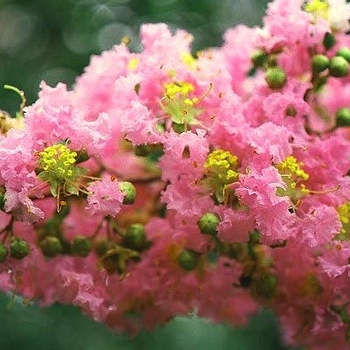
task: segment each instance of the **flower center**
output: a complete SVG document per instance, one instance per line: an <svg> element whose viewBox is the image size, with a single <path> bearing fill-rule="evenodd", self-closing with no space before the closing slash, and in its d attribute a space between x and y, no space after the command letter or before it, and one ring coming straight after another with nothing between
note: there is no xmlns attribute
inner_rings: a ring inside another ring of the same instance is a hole
<svg viewBox="0 0 350 350"><path fill-rule="evenodd" d="M75 166L77 153L73 151L69 150L67 146L63 144L57 144L45 148L43 151L39 152L39 165L45 172L49 173L51 177L59 181L63 181L69 179L73 177L75 172Z"/></svg>
<svg viewBox="0 0 350 350"><path fill-rule="evenodd" d="M329 11L329 6L328 1L318 0L312 0L305 3L304 8L305 11L312 14L316 20L318 18L324 18L322 19L326 20L328 19Z"/></svg>
<svg viewBox="0 0 350 350"><path fill-rule="evenodd" d="M297 205L300 202L301 198L310 193L310 190L306 188L304 182L309 179L309 175L302 169L303 163L297 161L296 157L289 156L282 162L276 165L276 167L281 175L283 180L286 185L286 189L280 188L277 189L277 195L282 196L289 196L292 202Z"/></svg>
<svg viewBox="0 0 350 350"><path fill-rule="evenodd" d="M206 171L205 176L202 182L206 186L213 190L215 198L219 203L227 203L229 199L230 195L232 191L227 186L238 180L239 175L237 171L238 165L238 158L234 155L227 151L221 149L217 149L212 152L208 155L206 160L203 166Z"/></svg>

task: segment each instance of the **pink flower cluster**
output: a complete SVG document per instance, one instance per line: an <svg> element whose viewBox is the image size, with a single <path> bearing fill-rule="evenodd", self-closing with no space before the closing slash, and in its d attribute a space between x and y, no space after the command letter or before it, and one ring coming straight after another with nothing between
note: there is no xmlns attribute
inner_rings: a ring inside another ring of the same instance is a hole
<svg viewBox="0 0 350 350"><path fill-rule="evenodd" d="M71 91L62 82L53 88L42 83L38 100L17 116L18 123L4 114L0 121L0 290L18 294L45 306L57 302L77 305L87 314L115 329L134 333L143 328L151 329L179 315L197 314L215 321L241 325L262 306L272 308L280 320L286 344L301 344L311 349L347 349L350 341L350 115L350 40L349 31L350 7L344 0L277 0L269 4L263 28L240 26L226 31L224 46L192 55L190 47L192 36L181 29L173 33L165 24L148 24L141 27L142 52L130 52L125 42L93 58Z"/></svg>

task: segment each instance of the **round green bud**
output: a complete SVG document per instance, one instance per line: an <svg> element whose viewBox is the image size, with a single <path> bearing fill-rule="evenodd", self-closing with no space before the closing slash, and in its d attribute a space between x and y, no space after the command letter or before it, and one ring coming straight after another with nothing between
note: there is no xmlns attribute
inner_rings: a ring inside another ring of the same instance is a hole
<svg viewBox="0 0 350 350"><path fill-rule="evenodd" d="M134 185L131 182L127 181L123 181L119 183L119 188L125 195L123 202L123 204L133 204L135 200L136 196L136 189Z"/></svg>
<svg viewBox="0 0 350 350"><path fill-rule="evenodd" d="M197 265L198 259L198 253L195 252L190 250L184 249L186 250L182 250L178 257L178 262L181 267L185 270L190 271L195 269Z"/></svg>
<svg viewBox="0 0 350 350"><path fill-rule="evenodd" d="M124 239L125 244L128 248L137 250L141 249L145 246L146 240L146 235L144 227L144 225L140 224L131 224L127 229L125 234Z"/></svg>
<svg viewBox="0 0 350 350"><path fill-rule="evenodd" d="M220 219L218 215L214 213L208 212L201 216L197 223L201 233L210 235L214 236L217 235L217 227L220 222Z"/></svg>
<svg viewBox="0 0 350 350"><path fill-rule="evenodd" d="M349 64L346 59L340 56L334 56L330 61L329 70L329 74L334 77L343 77L347 75L349 71Z"/></svg>
<svg viewBox="0 0 350 350"><path fill-rule="evenodd" d="M344 47L340 48L337 52L336 55L342 57L347 61L350 62L350 49L346 47Z"/></svg>
<svg viewBox="0 0 350 350"><path fill-rule="evenodd" d="M49 257L53 257L59 255L62 251L63 249L62 244L59 238L54 236L47 236L42 240L41 240L39 244L42 251L45 256Z"/></svg>
<svg viewBox="0 0 350 350"><path fill-rule="evenodd" d="M321 54L317 54L312 57L312 70L317 73L321 72L328 68L330 63L330 61L328 57L324 55Z"/></svg>
<svg viewBox="0 0 350 350"><path fill-rule="evenodd" d="M4 262L8 254L8 249L5 247L3 243L0 243L0 262Z"/></svg>
<svg viewBox="0 0 350 350"><path fill-rule="evenodd" d="M323 40L323 44L326 50L330 49L331 48L335 45L336 41L335 37L331 33L327 32L329 33L326 33Z"/></svg>
<svg viewBox="0 0 350 350"><path fill-rule="evenodd" d="M284 70L282 68L278 67L272 67L267 70L265 75L265 79L268 85L271 89L278 89L282 88L285 84L287 80L286 74Z"/></svg>
<svg viewBox="0 0 350 350"><path fill-rule="evenodd" d="M337 127L350 126L350 109L345 107L344 108L340 108L336 113L336 125Z"/></svg>
<svg viewBox="0 0 350 350"><path fill-rule="evenodd" d="M252 62L255 67L262 67L267 61L268 55L265 51L261 50L257 50L252 54L251 59Z"/></svg>
<svg viewBox="0 0 350 350"><path fill-rule="evenodd" d="M88 256L88 255L91 250L91 239L84 236L78 235L77 237L76 235L71 243L71 250L72 254L82 257L84 257Z"/></svg>
<svg viewBox="0 0 350 350"><path fill-rule="evenodd" d="M10 244L10 256L16 259L22 259L29 254L29 245L24 239L18 238L13 238Z"/></svg>
<svg viewBox="0 0 350 350"><path fill-rule="evenodd" d="M94 250L98 256L102 256L107 252L110 247L110 242L106 239L100 239L95 241L93 246Z"/></svg>

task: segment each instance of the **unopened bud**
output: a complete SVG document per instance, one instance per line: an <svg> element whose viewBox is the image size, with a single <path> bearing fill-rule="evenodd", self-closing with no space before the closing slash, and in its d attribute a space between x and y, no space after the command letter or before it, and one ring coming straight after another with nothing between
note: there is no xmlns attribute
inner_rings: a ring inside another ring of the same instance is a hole
<svg viewBox="0 0 350 350"><path fill-rule="evenodd" d="M110 242L106 239L100 239L96 241L95 241L93 246L94 250L98 256L102 256L107 252L110 247Z"/></svg>
<svg viewBox="0 0 350 350"><path fill-rule="evenodd" d="M340 108L336 113L336 126L339 127L346 126L350 126L350 109L345 107L344 108Z"/></svg>
<svg viewBox="0 0 350 350"><path fill-rule="evenodd" d="M5 206L6 199L5 196L5 188L2 186L0 186L0 210L4 210Z"/></svg>
<svg viewBox="0 0 350 350"><path fill-rule="evenodd" d="M58 237L52 236L47 236L42 240L41 240L39 244L44 255L48 257L53 257L59 255L62 251L63 249L62 244Z"/></svg>
<svg viewBox="0 0 350 350"><path fill-rule="evenodd" d="M76 235L71 243L71 250L73 254L82 257L86 257L89 253L91 249L91 239L84 236L78 235L77 237Z"/></svg>
<svg viewBox="0 0 350 350"><path fill-rule="evenodd" d="M346 47L344 47L340 48L337 52L336 55L344 58L345 60L346 58L346 61L350 62L350 49Z"/></svg>
<svg viewBox="0 0 350 350"><path fill-rule="evenodd" d="M29 245L24 239L18 238L13 238L10 244L10 256L16 259L22 259L29 254Z"/></svg>
<svg viewBox="0 0 350 350"><path fill-rule="evenodd" d="M327 32L324 37L323 44L326 49L327 50L331 48L335 45L336 41L335 37L331 33Z"/></svg>
<svg viewBox="0 0 350 350"><path fill-rule="evenodd" d="M185 132L185 124L181 124L173 122L172 125L173 130L177 133L180 134L184 132Z"/></svg>
<svg viewBox="0 0 350 350"><path fill-rule="evenodd" d="M274 296L275 294L278 283L277 277L274 275L270 273L264 273L258 276L258 278L254 280L252 287L252 292L256 295L260 297L266 298L270 298Z"/></svg>
<svg viewBox="0 0 350 350"><path fill-rule="evenodd" d="M347 75L349 71L349 64L346 59L340 56L334 56L330 61L329 70L329 74L334 77L343 77Z"/></svg>
<svg viewBox="0 0 350 350"><path fill-rule="evenodd" d="M6 261L5 260L8 254L8 250L4 245L3 243L0 243L0 262Z"/></svg>
<svg viewBox="0 0 350 350"><path fill-rule="evenodd" d="M198 260L198 253L195 252L190 250L185 249L179 254L178 258L178 262L180 266L184 269L188 271L190 271L196 268Z"/></svg>
<svg viewBox="0 0 350 350"><path fill-rule="evenodd" d="M89 158L89 156L86 150L84 149L77 151L76 162L76 164L84 162L88 160Z"/></svg>
<svg viewBox="0 0 350 350"><path fill-rule="evenodd" d="M285 84L287 80L285 71L282 68L278 67L272 67L267 70L265 75L265 79L268 85L271 89L278 89L282 88Z"/></svg>
<svg viewBox="0 0 350 350"><path fill-rule="evenodd" d="M251 59L252 62L255 67L262 67L267 61L268 55L265 51L261 50L257 50L252 54Z"/></svg>
<svg viewBox="0 0 350 350"><path fill-rule="evenodd" d="M328 57L324 55L320 54L318 54L312 57L312 70L317 73L319 73L323 71L329 67L330 61Z"/></svg>
<svg viewBox="0 0 350 350"><path fill-rule="evenodd" d="M133 204L135 200L136 196L136 189L134 185L131 182L127 181L123 181L119 183L119 188L125 195L123 202L123 204Z"/></svg>
<svg viewBox="0 0 350 350"><path fill-rule="evenodd" d="M127 228L126 233L124 237L124 240L127 247L133 249L137 250L141 249L145 246L146 240L146 235L144 227L144 225L140 224L132 224Z"/></svg>
<svg viewBox="0 0 350 350"><path fill-rule="evenodd" d="M208 212L201 216L197 223L201 233L210 235L214 236L217 235L217 227L220 222L220 219L218 215L214 213Z"/></svg>

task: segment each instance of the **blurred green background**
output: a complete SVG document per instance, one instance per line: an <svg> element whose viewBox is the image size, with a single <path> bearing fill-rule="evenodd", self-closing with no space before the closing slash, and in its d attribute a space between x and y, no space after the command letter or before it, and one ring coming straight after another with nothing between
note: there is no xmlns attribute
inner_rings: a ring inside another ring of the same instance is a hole
<svg viewBox="0 0 350 350"><path fill-rule="evenodd" d="M92 54L97 54L119 42L123 36L129 36L132 40L131 49L139 50L138 32L140 24L148 22L166 22L173 28L185 28L195 35L193 51L211 46L219 46L222 42L222 33L228 28L240 23L259 26L268 1L261 0L79 0L0 0L0 108L8 111L13 114L18 108L19 100L11 91L1 89L4 84L9 84L24 90L29 104L35 102L40 81L45 80L48 84L53 85L60 81L72 85L76 76L82 73ZM152 332L145 332L134 338L112 332L103 325L86 318L74 307L57 305L41 310L34 304L25 307L20 299L0 294L0 313L1 317L0 338L0 349L92 350L107 350L111 349L126 350L142 349L163 350L185 350L189 349L214 350L284 350L276 321L272 313L265 310L252 319L247 327L234 329L224 325L214 325L204 320L196 318L177 318L167 325Z"/></svg>

